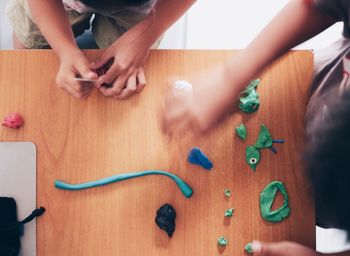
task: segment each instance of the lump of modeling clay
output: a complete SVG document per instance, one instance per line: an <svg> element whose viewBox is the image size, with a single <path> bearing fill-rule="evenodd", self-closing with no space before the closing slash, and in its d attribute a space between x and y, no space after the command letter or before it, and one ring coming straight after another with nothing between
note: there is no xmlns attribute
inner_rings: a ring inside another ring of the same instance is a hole
<svg viewBox="0 0 350 256"><path fill-rule="evenodd" d="M228 240L223 236L219 237L219 238L217 242L218 245L223 247L227 246L228 242Z"/></svg>
<svg viewBox="0 0 350 256"><path fill-rule="evenodd" d="M288 217L290 213L288 194L282 182L280 181L273 181L264 188L260 195L260 209L262 217L267 221L272 222L280 222L284 219ZM273 204L277 191L278 191L282 194L284 199L283 204L279 209L272 211L271 208Z"/></svg>
<svg viewBox="0 0 350 256"><path fill-rule="evenodd" d="M239 107L243 112L248 113L252 113L256 112L259 108L260 104L259 95L256 90L257 86L259 85L260 81L259 79L255 80L252 80L245 90L241 92L241 96L239 100Z"/></svg>
<svg viewBox="0 0 350 256"><path fill-rule="evenodd" d="M198 165L208 170L211 170L213 166L212 162L208 159L208 157L197 147L195 147L191 149L188 156L188 160L190 163Z"/></svg>
<svg viewBox="0 0 350 256"><path fill-rule="evenodd" d="M273 143L273 140L271 135L267 127L263 124L264 125L261 125L259 133L258 138L255 144L255 147L259 149L268 148L272 147Z"/></svg>
<svg viewBox="0 0 350 256"><path fill-rule="evenodd" d="M238 137L244 141L246 140L247 136L247 130L245 126L243 125L245 124L240 124L239 126L235 128L236 133Z"/></svg>
<svg viewBox="0 0 350 256"><path fill-rule="evenodd" d="M230 208L226 210L224 216L227 217L232 217L233 216L234 208Z"/></svg>
<svg viewBox="0 0 350 256"><path fill-rule="evenodd" d="M253 171L256 171L257 166L259 163L261 158L259 149L258 149L253 146L248 146L246 149L246 161L249 166L250 166Z"/></svg>
<svg viewBox="0 0 350 256"><path fill-rule="evenodd" d="M249 243L244 247L246 248L244 248L247 253L252 254L253 253L252 248L252 243L251 242Z"/></svg>
<svg viewBox="0 0 350 256"><path fill-rule="evenodd" d="M167 232L168 236L171 238L175 230L175 223L176 213L174 209L171 205L167 204L162 205L157 211L157 214L155 220L156 224L160 227L159 228Z"/></svg>
<svg viewBox="0 0 350 256"><path fill-rule="evenodd" d="M14 129L17 129L24 125L24 119L17 113L11 113L5 117L2 123L2 126Z"/></svg>
<svg viewBox="0 0 350 256"><path fill-rule="evenodd" d="M224 193L226 197L230 197L231 196L231 192L230 189L225 188L224 191Z"/></svg>

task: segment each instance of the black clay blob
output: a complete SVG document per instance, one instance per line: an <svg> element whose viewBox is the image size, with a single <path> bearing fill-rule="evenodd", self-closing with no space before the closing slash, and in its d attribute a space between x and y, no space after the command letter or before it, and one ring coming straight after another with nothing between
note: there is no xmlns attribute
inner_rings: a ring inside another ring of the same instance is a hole
<svg viewBox="0 0 350 256"><path fill-rule="evenodd" d="M175 230L175 222L176 214L175 210L172 206L168 204L164 204L164 205L160 207L157 211L157 215L155 221L159 228L167 232L168 236L171 238Z"/></svg>

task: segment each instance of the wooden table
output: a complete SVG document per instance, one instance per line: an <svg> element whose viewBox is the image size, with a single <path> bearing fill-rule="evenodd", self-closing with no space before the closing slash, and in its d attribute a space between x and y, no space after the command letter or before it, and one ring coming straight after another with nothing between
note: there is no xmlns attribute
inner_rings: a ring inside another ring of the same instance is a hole
<svg viewBox="0 0 350 256"><path fill-rule="evenodd" d="M171 74L190 81L195 78L197 72L224 60L232 55L232 51L152 51L147 66L148 85L142 93L126 101L119 101L103 97L97 91L86 101L75 100L55 86L55 77L59 63L51 51L0 51L0 116L16 111L25 116L25 126L17 131L0 128L0 141L33 141L38 148L37 193L38 206L46 206L47 213L37 221L38 255L238 255L242 255L245 244L254 239L266 241L291 240L315 247L314 205L310 195L310 188L300 161L300 153L303 147L303 117L307 100L307 90L312 76L313 58L310 52L291 52L267 69L260 77L262 82L258 90L261 96L261 108L257 114L232 116L205 137L197 139L188 136L181 140L170 140L161 133L157 113L166 79ZM114 174L155 168L171 171L184 179L195 190L192 198L186 199L171 180L158 176L151 176L93 189L75 192L57 190L53 185L55 178L75 183L93 180ZM280 224L268 224L261 218L259 208L259 194L266 185L273 180L283 180L290 195L291 216ZM261 123L266 123L275 138L284 138L288 143L277 146L278 154L274 155L268 150L262 151L262 161L254 174L245 162L245 146L254 143ZM164 203L171 203L177 209L176 230L171 239L155 225L154 220L157 209ZM186 162L187 152L194 146L198 146L213 160L214 168L209 172ZM234 127L243 121L248 129L248 141L243 143L234 134ZM222 235L229 239L229 244L225 250L218 249L216 241ZM230 220L224 219L223 214L228 207L235 207L234 217ZM232 197L228 199L223 195L224 188L232 189ZM87 52L91 60L97 56L97 52Z"/></svg>

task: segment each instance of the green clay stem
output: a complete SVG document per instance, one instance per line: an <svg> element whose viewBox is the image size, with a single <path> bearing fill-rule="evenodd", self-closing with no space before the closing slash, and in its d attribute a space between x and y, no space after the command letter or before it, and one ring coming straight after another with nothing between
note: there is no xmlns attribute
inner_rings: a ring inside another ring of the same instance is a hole
<svg viewBox="0 0 350 256"><path fill-rule="evenodd" d="M177 185L183 194L188 198L192 196L193 191L189 185L188 185L181 179L177 176L171 173L163 171L157 170L150 170L148 171L135 172L131 173L119 174L104 178L94 181L78 184L70 184L57 180L55 182L55 187L60 189L69 190L80 190L95 187L106 185L112 183L121 181L134 178L150 175L163 175L168 177L174 181Z"/></svg>
<svg viewBox="0 0 350 256"><path fill-rule="evenodd" d="M288 217L290 213L289 202L289 198L286 190L282 182L280 181L273 181L264 188L260 195L260 208L261 214L263 218L264 219L271 222L280 222L284 219ZM277 191L279 191L283 195L284 199L283 205L278 209L271 212L271 208L275 198Z"/></svg>

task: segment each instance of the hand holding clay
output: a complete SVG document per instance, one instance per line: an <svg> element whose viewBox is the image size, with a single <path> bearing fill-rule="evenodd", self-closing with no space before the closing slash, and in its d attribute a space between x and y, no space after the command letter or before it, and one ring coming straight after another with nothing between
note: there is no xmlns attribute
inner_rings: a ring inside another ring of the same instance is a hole
<svg viewBox="0 0 350 256"><path fill-rule="evenodd" d="M63 89L71 95L79 99L87 99L90 95L94 86L94 84L90 82L87 83L74 80L77 76L86 79L97 79L97 74L92 71L89 67L89 63L86 57L83 52L77 49L71 51L67 52L62 56L60 56L60 65L58 73L56 78L56 82L59 87Z"/></svg>

